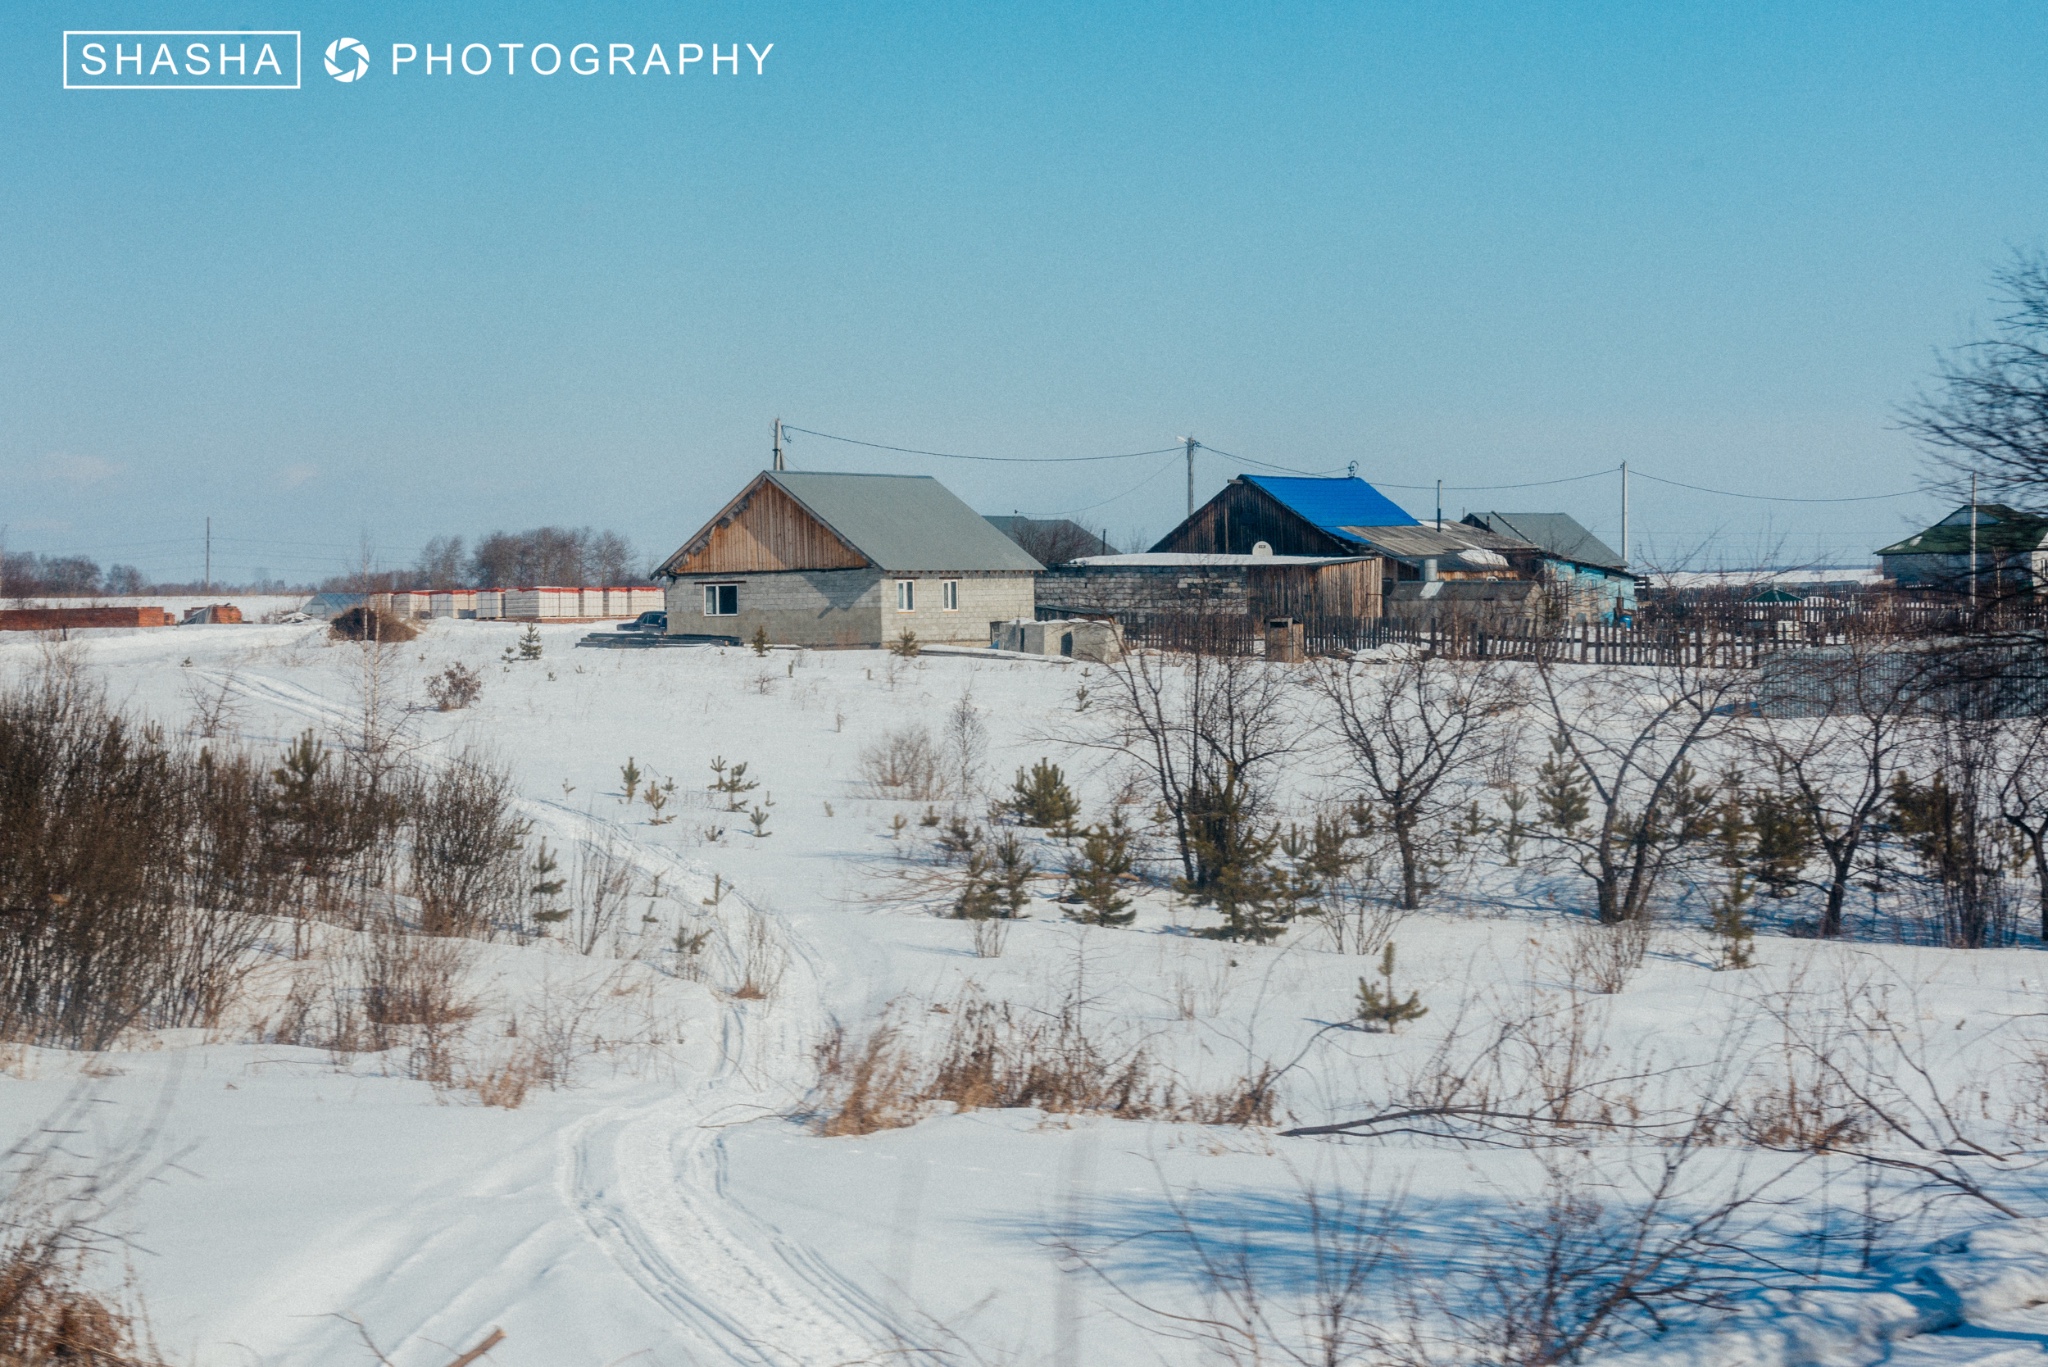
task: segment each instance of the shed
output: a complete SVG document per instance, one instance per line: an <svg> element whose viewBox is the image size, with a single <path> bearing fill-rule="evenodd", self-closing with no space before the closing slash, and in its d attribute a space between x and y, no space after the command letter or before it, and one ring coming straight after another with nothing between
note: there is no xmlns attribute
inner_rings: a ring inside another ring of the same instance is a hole
<svg viewBox="0 0 2048 1367"><path fill-rule="evenodd" d="M1163 615L1247 615L1253 617L1378 617L1381 611L1382 563L1377 557L1161 552L1086 557L1052 568L1040 579L1038 595L1042 610L1071 614L1109 616L1124 620Z"/></svg>
<svg viewBox="0 0 2048 1367"><path fill-rule="evenodd" d="M667 630L671 635L720 635L751 639L758 629L776 644L878 646L912 632L920 642L987 644L992 623L1036 615L1035 576L1044 568L1004 534L929 476L770 471L757 476L655 571L666 582Z"/></svg>

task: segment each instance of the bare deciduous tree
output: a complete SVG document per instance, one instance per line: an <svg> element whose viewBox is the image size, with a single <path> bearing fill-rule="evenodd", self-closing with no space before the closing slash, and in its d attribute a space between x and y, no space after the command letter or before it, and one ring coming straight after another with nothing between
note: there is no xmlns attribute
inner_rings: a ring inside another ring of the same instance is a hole
<svg viewBox="0 0 2048 1367"><path fill-rule="evenodd" d="M1874 821L1882 814L1891 781L1932 678L1932 655L1901 650L1895 641L1858 636L1823 652L1782 653L1769 665L1762 704L1771 721L1754 732L1758 750L1778 771L1809 821L1825 861L1826 875L1817 886L1825 897L1818 932L1828 938L1843 934L1846 903Z"/></svg>
<svg viewBox="0 0 2048 1367"><path fill-rule="evenodd" d="M1748 677L1736 670L1683 662L1644 668L1575 666L1544 659L1536 669L1541 706L1554 732L1552 782L1582 794L1579 820L1560 820L1564 804L1552 800L1550 833L1592 885L1599 920L1611 924L1648 915L1654 893L1678 851L1703 834L1711 795L1697 782L1690 760L1701 745L1725 731L1733 707L1748 700Z"/></svg>
<svg viewBox="0 0 2048 1367"><path fill-rule="evenodd" d="M1938 474L1957 486L1977 476L1981 495L2036 507L2048 501L2048 257L2022 253L1994 276L2004 310L1990 335L1953 351L1940 365L1937 393L1923 395L1907 408L1903 425L1928 445Z"/></svg>
<svg viewBox="0 0 2048 1367"><path fill-rule="evenodd" d="M1509 720L1522 694L1516 678L1495 662L1452 660L1413 650L1392 661L1325 661L1312 673L1312 687L1328 708L1319 720L1346 758L1345 776L1378 808L1398 853L1401 908L1419 908L1425 889L1425 870L1437 846L1448 838L1450 817L1465 795L1465 780L1484 771L1500 754Z"/></svg>
<svg viewBox="0 0 2048 1367"><path fill-rule="evenodd" d="M1297 743L1288 673L1255 658L1232 654L1132 652L1110 667L1100 714L1106 727L1091 743L1125 753L1144 771L1168 815L1185 881L1200 894L1235 857L1237 844L1255 832L1270 803L1271 770Z"/></svg>

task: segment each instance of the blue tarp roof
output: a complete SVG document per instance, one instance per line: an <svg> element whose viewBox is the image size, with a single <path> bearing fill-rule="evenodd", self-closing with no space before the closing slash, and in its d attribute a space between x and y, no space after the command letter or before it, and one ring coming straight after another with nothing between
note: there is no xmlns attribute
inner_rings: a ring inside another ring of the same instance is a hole
<svg viewBox="0 0 2048 1367"><path fill-rule="evenodd" d="M1415 519L1366 482L1358 478L1286 477L1247 475L1242 477L1323 531L1342 540L1355 542L1358 538L1342 530L1346 527L1418 525Z"/></svg>

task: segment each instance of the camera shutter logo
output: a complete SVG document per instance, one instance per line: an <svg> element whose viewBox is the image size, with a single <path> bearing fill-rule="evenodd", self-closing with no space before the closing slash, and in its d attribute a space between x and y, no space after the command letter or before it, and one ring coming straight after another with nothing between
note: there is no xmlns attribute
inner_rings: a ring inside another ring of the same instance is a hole
<svg viewBox="0 0 2048 1367"><path fill-rule="evenodd" d="M358 80L367 74L370 64L369 54L363 43L351 37L342 37L330 43L325 52L325 64L328 74L338 82L349 83Z"/></svg>

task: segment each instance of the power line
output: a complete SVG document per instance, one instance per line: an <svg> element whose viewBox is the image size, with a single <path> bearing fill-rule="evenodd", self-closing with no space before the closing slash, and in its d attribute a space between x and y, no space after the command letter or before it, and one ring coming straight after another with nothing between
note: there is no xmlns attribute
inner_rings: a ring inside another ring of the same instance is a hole
<svg viewBox="0 0 2048 1367"><path fill-rule="evenodd" d="M1822 498L1764 495L1714 489L1656 476L1636 470L1638 477L1693 491L1746 500L1809 504L1855 503L1869 501L1881 501L1918 495L1925 491L1918 489L1875 495Z"/></svg>
<svg viewBox="0 0 2048 1367"><path fill-rule="evenodd" d="M1518 489L1549 486L1586 480L1619 472L1618 466L1577 475L1547 480L1517 483L1474 486L1463 486L1447 485L1442 486L1445 492L1470 492ZM1435 485L1416 485L1391 483L1374 480L1376 487L1426 491L1434 489Z"/></svg>
<svg viewBox="0 0 2048 1367"><path fill-rule="evenodd" d="M1308 471L1234 454L1196 441L1197 449L1208 451L1226 459L1298 476L1309 477L1321 477L1333 475L1339 470L1348 469L1348 466L1332 467L1326 470Z"/></svg>
<svg viewBox="0 0 2048 1367"><path fill-rule="evenodd" d="M994 463L1073 463L1121 460L1182 451L1180 445L1135 452L1093 456L1041 457L996 456L949 453L890 445L802 428L785 423L781 428L785 434L795 432L868 448L937 458Z"/></svg>
<svg viewBox="0 0 2048 1367"><path fill-rule="evenodd" d="M1157 479L1178 463L1178 454L1176 457L1144 477L1142 480L1117 494L1093 504L1082 507L1043 515L1047 518L1069 517L1098 508L1117 501L1134 493Z"/></svg>

